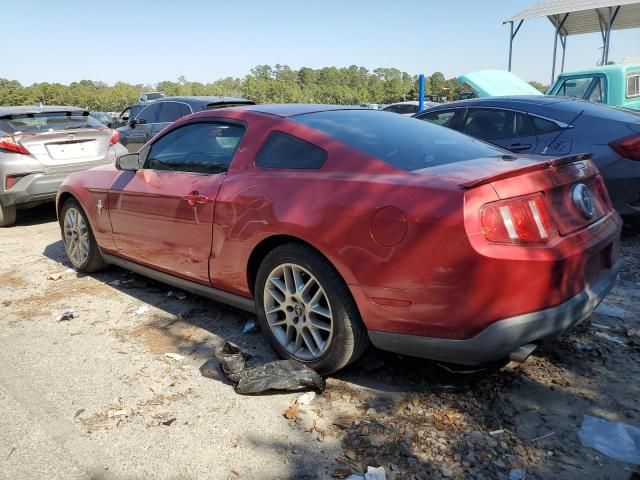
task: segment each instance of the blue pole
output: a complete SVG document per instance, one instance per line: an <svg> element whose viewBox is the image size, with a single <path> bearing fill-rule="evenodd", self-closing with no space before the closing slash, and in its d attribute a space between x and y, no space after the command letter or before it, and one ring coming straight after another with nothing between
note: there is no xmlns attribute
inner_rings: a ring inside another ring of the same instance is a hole
<svg viewBox="0 0 640 480"><path fill-rule="evenodd" d="M419 110L420 112L424 110L424 96L425 78L424 74L420 74L419 77Z"/></svg>

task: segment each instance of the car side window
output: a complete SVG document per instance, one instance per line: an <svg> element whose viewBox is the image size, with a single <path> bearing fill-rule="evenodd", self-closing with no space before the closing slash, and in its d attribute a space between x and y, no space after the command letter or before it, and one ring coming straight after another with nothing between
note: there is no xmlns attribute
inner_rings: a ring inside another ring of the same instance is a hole
<svg viewBox="0 0 640 480"><path fill-rule="evenodd" d="M152 144L146 157L145 168L154 170L214 174L225 173L231 162L245 130L242 126L217 122L199 122L185 125L170 131Z"/></svg>
<svg viewBox="0 0 640 480"><path fill-rule="evenodd" d="M274 131L268 136L256 157L255 166L266 168L301 169L318 169L322 167L326 160L327 156L327 152L323 149L313 144L288 134L282 132Z"/></svg>
<svg viewBox="0 0 640 480"><path fill-rule="evenodd" d="M543 134L561 130L561 127L556 123L552 121L541 118L536 116L530 115L530 118L534 128L536 134Z"/></svg>
<svg viewBox="0 0 640 480"><path fill-rule="evenodd" d="M601 104L604 100L604 79L600 77L601 78L594 79L594 84L587 100L595 102L600 102Z"/></svg>
<svg viewBox="0 0 640 480"><path fill-rule="evenodd" d="M147 124L156 123L158 122L161 104L157 103L159 104L154 104L150 105L145 108L136 116L136 120L144 120Z"/></svg>
<svg viewBox="0 0 640 480"><path fill-rule="evenodd" d="M445 127L452 128L456 111L457 110L442 110L440 111L432 112L421 115L419 119Z"/></svg>
<svg viewBox="0 0 640 480"><path fill-rule="evenodd" d="M509 110L493 109L470 109L468 114L464 123L463 132L475 137L488 141L509 138L519 137L533 135L533 130L526 115L521 113Z"/></svg>
<svg viewBox="0 0 640 480"><path fill-rule="evenodd" d="M417 113L418 110L418 106L409 104L403 104L398 106L398 108L397 113L402 114L413 114Z"/></svg>
<svg viewBox="0 0 640 480"><path fill-rule="evenodd" d="M626 97L629 98L640 97L640 74L632 74L627 76Z"/></svg>
<svg viewBox="0 0 640 480"><path fill-rule="evenodd" d="M158 122L161 123L170 123L182 117L182 104L177 102L161 102L162 104Z"/></svg>
<svg viewBox="0 0 640 480"><path fill-rule="evenodd" d="M185 116L190 114L193 113L189 105L185 104L186 103L181 103L181 116Z"/></svg>

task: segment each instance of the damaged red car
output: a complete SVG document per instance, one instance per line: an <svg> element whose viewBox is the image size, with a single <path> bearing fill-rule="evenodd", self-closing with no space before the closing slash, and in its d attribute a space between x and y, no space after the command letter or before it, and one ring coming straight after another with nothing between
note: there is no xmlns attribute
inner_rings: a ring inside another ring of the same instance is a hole
<svg viewBox="0 0 640 480"><path fill-rule="evenodd" d="M58 191L57 206L64 247L74 268L89 273L113 264L166 283L257 314L262 330L279 356L297 360L325 374L342 368L357 358L370 343L383 350L472 366L508 358L522 361L541 343L555 338L588 316L612 287L620 265L618 258L621 220L614 210L597 169L586 155L554 159L519 156L445 128L398 115L373 110L313 105L260 105L228 108L194 114L176 121L136 153L121 156L114 165L71 174Z"/></svg>

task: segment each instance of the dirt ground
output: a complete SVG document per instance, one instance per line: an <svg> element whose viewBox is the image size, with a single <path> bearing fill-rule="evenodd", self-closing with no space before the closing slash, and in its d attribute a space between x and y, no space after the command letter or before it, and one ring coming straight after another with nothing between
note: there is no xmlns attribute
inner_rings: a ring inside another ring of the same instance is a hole
<svg viewBox="0 0 640 480"><path fill-rule="evenodd" d="M343 478L352 473L363 473L369 465L385 467L386 478L565 479L636 479L635 466L613 460L580 444L577 433L585 413L640 427L640 236L628 236L621 247L624 264L618 284L597 313L557 343L542 348L524 364L512 364L498 371L452 372L432 362L372 351L350 368L327 379L327 390L288 419L283 415L300 394L238 396L222 374L207 379L198 370L227 339L240 344L256 365L275 358L259 332L241 333L251 315L159 284L115 268L88 277L71 271L66 260L51 205L23 213L17 226L0 230L0 479L154 479L281 479ZM57 315L74 309L74 319L56 322ZM182 355L181 361L167 356L167 352Z"/></svg>

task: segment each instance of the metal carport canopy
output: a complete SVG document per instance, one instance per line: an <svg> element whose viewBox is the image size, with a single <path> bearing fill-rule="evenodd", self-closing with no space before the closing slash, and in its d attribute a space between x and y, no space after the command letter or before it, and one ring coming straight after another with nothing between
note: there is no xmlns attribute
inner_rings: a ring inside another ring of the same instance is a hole
<svg viewBox="0 0 640 480"><path fill-rule="evenodd" d="M513 40L525 20L541 17L547 17L554 26L555 30L552 76L552 84L555 78L557 43L559 39L563 50L562 61L562 69L563 71L567 37L573 35L601 32L603 44L602 64L606 64L608 59L611 30L627 29L640 27L640 0L554 0L548 2L540 3L504 21L511 24L509 56L509 72L511 67ZM514 31L514 23L518 24Z"/></svg>
<svg viewBox="0 0 640 480"><path fill-rule="evenodd" d="M566 13L570 14L560 29L560 33L565 36L572 35L599 32L608 20L608 8L620 7L616 18L611 27L614 30L640 27L640 0L557 0L549 2L540 3L508 19L504 23L517 21L546 16L557 29Z"/></svg>

